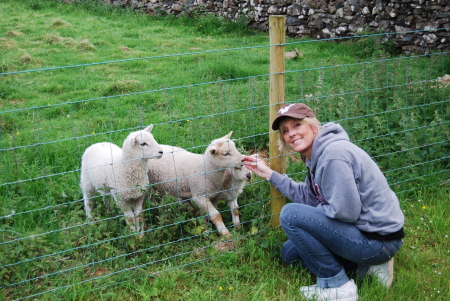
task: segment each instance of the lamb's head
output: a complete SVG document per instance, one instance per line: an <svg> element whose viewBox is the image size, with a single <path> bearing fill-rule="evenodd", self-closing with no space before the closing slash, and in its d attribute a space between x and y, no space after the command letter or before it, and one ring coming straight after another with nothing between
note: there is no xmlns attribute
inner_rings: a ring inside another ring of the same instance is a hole
<svg viewBox="0 0 450 301"><path fill-rule="evenodd" d="M153 124L142 130L130 133L127 138L124 142L123 147L123 152L132 152L134 158L151 159L158 159L162 157L163 151L159 144L156 141L151 133L150 133L153 127Z"/></svg>
<svg viewBox="0 0 450 301"><path fill-rule="evenodd" d="M232 132L223 137L218 139L213 140L206 150L205 155L212 157L213 162L216 168L227 168L237 166L243 163L243 156L237 149L234 142L230 139Z"/></svg>
<svg viewBox="0 0 450 301"><path fill-rule="evenodd" d="M230 169L231 170L231 174L234 179L247 182L251 180L252 178L252 173L249 169L244 166L246 165L237 165Z"/></svg>

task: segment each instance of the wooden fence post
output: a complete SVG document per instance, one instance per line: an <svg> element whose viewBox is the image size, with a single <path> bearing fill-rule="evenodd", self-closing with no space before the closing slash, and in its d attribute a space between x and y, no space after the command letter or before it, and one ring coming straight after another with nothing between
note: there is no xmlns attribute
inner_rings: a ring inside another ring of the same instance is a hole
<svg viewBox="0 0 450 301"><path fill-rule="evenodd" d="M278 45L270 47L270 89L269 94L270 102L269 125L269 143L270 165L272 169L280 173L285 173L285 159L278 149L277 141L279 135L271 129L271 124L278 112L284 102L285 96L285 47L284 47L286 32L286 16L279 16L273 15L269 17L269 27L270 45ZM271 185L270 190L271 220L271 224L274 228L280 225L279 218L279 214L286 201L282 194Z"/></svg>

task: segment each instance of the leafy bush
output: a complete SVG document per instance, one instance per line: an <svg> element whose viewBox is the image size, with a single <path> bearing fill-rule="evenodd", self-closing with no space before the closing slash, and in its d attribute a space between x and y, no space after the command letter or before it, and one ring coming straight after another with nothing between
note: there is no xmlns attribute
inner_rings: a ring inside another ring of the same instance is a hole
<svg viewBox="0 0 450 301"><path fill-rule="evenodd" d="M194 24L197 31L204 34L209 35L231 34L240 36L244 35L248 35L252 33L252 31L249 26L250 20L247 16L242 15L236 20L227 19L223 17L210 13L208 13L201 9L198 9L192 13L194 20Z"/></svg>

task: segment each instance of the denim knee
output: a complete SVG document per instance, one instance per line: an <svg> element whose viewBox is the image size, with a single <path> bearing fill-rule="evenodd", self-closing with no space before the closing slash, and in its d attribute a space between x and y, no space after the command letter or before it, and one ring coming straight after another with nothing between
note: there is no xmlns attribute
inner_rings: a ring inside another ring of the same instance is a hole
<svg viewBox="0 0 450 301"><path fill-rule="evenodd" d="M297 228L303 228L303 224L304 225L310 224L312 218L318 210L320 212L321 210L311 206L303 204L295 203L290 203L283 206L280 215L280 225L286 232L286 228L291 225Z"/></svg>
<svg viewBox="0 0 450 301"><path fill-rule="evenodd" d="M290 265L294 266L298 265L300 259L301 262L301 258L293 243L289 240L282 245L282 246L280 250L281 259L286 263Z"/></svg>
<svg viewBox="0 0 450 301"><path fill-rule="evenodd" d="M288 223L290 219L292 214L298 214L296 213L296 209L300 204L293 203L289 203L285 205L284 205L281 211L280 216L280 223L282 227L286 226Z"/></svg>

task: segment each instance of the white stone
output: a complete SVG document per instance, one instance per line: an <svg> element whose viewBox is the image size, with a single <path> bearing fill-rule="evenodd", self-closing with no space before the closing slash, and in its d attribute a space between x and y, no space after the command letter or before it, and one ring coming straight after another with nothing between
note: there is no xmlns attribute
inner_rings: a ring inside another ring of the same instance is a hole
<svg viewBox="0 0 450 301"><path fill-rule="evenodd" d="M433 43L437 40L437 36L433 34L428 34L430 35L424 35L423 38L428 44L432 44Z"/></svg>
<svg viewBox="0 0 450 301"><path fill-rule="evenodd" d="M327 28L326 28L322 30L323 35L330 38L334 38L336 36Z"/></svg>
<svg viewBox="0 0 450 301"><path fill-rule="evenodd" d="M278 10L277 6L270 6L268 10L268 13L271 14L275 14L279 11Z"/></svg>
<svg viewBox="0 0 450 301"><path fill-rule="evenodd" d="M347 31L347 27L343 26L341 26L337 28L336 31L337 34L345 33Z"/></svg>

